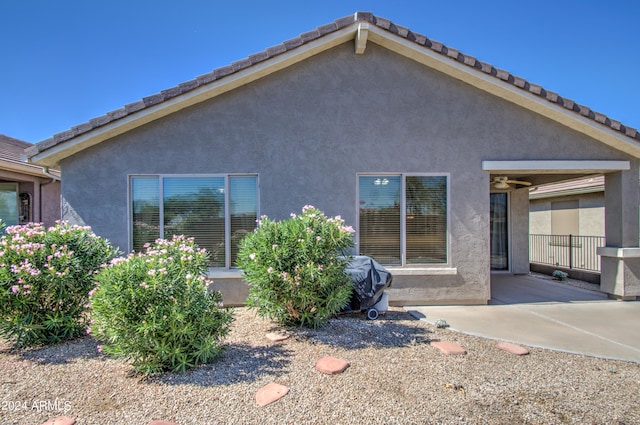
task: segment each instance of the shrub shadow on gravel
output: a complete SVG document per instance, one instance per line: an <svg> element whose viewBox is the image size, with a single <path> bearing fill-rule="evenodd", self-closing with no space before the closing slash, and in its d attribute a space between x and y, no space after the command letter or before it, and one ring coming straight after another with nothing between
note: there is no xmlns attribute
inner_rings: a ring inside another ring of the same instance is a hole
<svg viewBox="0 0 640 425"><path fill-rule="evenodd" d="M428 336L431 332L425 328L412 326L407 322L415 322L415 319L405 312L389 311L375 320L367 320L363 314L344 314L332 319L324 326L318 329L296 328L287 328L287 332L300 341L304 341L311 344L322 344L349 349L384 348L412 346L418 344L428 344L432 339Z"/></svg>
<svg viewBox="0 0 640 425"><path fill-rule="evenodd" d="M99 344L94 338L86 336L48 346L20 350L12 349L11 352L19 355L22 360L27 360L38 364L47 365L66 364L71 363L77 359L84 359L105 358L100 353L98 349Z"/></svg>
<svg viewBox="0 0 640 425"><path fill-rule="evenodd" d="M266 375L280 375L287 369L293 352L285 346L280 345L262 346L255 346L239 343L226 344L222 356L212 363L200 366L182 373L168 373L148 378L148 382L176 385L190 384L200 386L209 386L226 385L257 380Z"/></svg>

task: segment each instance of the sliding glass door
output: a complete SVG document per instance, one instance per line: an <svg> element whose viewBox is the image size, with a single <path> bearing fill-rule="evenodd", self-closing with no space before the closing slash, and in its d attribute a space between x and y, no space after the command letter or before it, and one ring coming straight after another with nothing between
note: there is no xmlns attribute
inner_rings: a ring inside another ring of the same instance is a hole
<svg viewBox="0 0 640 425"><path fill-rule="evenodd" d="M508 197L506 193L492 193L490 196L490 243L491 265L491 270L509 270L509 259L508 255L509 249L508 242Z"/></svg>

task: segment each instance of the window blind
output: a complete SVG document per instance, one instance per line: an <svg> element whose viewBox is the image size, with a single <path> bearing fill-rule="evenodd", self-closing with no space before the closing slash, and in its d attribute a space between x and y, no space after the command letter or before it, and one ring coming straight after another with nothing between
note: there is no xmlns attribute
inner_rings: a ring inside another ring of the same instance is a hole
<svg viewBox="0 0 640 425"><path fill-rule="evenodd" d="M235 266L236 261L239 249L239 243L246 234L252 232L256 227L258 218L257 213L257 176L229 176L230 219L231 245L230 249L231 261L230 265Z"/></svg>
<svg viewBox="0 0 640 425"><path fill-rule="evenodd" d="M406 260L407 264L447 263L447 180L445 176L406 176L405 184L406 254Z"/></svg>
<svg viewBox="0 0 640 425"><path fill-rule="evenodd" d="M212 266L225 267L225 184L224 177L164 177L163 182L163 210L164 238L168 239L173 235L185 235L193 238L198 246L207 250L210 254L210 262Z"/></svg>
<svg viewBox="0 0 640 425"><path fill-rule="evenodd" d="M400 212L401 176L360 176L359 181L359 251L361 255L369 256L384 264L401 264L401 241L400 237L401 225Z"/></svg>
<svg viewBox="0 0 640 425"><path fill-rule="evenodd" d="M136 177L131 179L132 220L132 249L136 251L141 251L145 243L151 243L160 237L160 212L159 189L159 181L157 177Z"/></svg>

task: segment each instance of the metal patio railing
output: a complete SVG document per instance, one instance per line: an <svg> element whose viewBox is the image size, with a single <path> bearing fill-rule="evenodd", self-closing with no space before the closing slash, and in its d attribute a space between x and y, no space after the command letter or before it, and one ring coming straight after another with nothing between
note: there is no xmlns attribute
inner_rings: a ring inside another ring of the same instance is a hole
<svg viewBox="0 0 640 425"><path fill-rule="evenodd" d="M597 248L605 246L605 237L601 236L554 235L529 234L529 250L530 262L543 264L573 269L578 269L597 272L600 272L600 259L597 253Z"/></svg>

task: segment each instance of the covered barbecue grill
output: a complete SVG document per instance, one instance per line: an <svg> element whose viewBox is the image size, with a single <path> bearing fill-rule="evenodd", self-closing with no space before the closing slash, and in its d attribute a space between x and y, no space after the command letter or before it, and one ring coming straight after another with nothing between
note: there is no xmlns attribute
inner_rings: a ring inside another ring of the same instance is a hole
<svg viewBox="0 0 640 425"><path fill-rule="evenodd" d="M388 305L388 295L383 291L387 288L391 286L392 278L392 274L372 258L367 256L353 256L345 271L350 275L353 281L353 294L347 310L354 311L366 311L369 319L373 320L377 318L379 314L386 312Z"/></svg>

